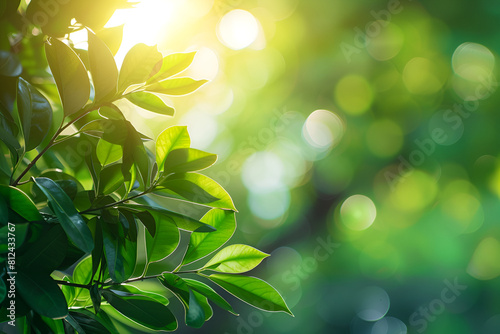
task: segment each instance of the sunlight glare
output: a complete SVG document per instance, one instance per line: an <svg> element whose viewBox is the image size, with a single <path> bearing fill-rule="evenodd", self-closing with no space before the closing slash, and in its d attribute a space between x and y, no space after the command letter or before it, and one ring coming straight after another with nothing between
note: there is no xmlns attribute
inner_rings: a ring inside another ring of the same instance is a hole
<svg viewBox="0 0 500 334"><path fill-rule="evenodd" d="M249 46L257 39L259 31L259 25L257 20L250 12L240 9L236 9L229 12L223 17L219 23L217 31L217 35L220 41L226 46L234 50L239 50Z"/></svg>

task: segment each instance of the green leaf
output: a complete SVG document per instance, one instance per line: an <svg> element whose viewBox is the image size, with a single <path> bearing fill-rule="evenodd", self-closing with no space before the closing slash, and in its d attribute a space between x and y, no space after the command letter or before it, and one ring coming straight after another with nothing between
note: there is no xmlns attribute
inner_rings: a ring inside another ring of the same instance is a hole
<svg viewBox="0 0 500 334"><path fill-rule="evenodd" d="M172 253L178 246L180 239L180 234L176 225L172 223L172 218L156 213L152 213L153 216L156 223L156 231L154 237L147 233L146 236L146 247L147 259L149 263L160 261Z"/></svg>
<svg viewBox="0 0 500 334"><path fill-rule="evenodd" d="M166 217L170 217L175 225L180 229L193 232L193 231L200 232L211 232L216 230L215 228L207 224L201 222L193 218L159 207L152 207L144 205L128 204L121 204L121 206L126 208L138 210L146 210L152 212L156 212Z"/></svg>
<svg viewBox="0 0 500 334"><path fill-rule="evenodd" d="M54 270L62 263L66 255L68 242L64 232L60 225L54 225L48 230L43 232L39 238L33 243L29 247L18 259L17 264L22 271L29 272L50 274Z"/></svg>
<svg viewBox="0 0 500 334"><path fill-rule="evenodd" d="M176 275L171 273L163 273L163 275L158 277L158 279L164 286L175 294L179 299L182 303L185 309L186 317L186 324L193 327L198 328L202 326L205 321L205 316L204 311L196 297L192 292L183 279Z"/></svg>
<svg viewBox="0 0 500 334"><path fill-rule="evenodd" d="M98 284L97 283L93 285L92 285L89 291L93 306L96 314L99 312L101 303L101 291Z"/></svg>
<svg viewBox="0 0 500 334"><path fill-rule="evenodd" d="M163 171L165 162L167 156L171 151L175 149L186 148L190 148L190 138L186 126L173 126L164 130L158 137L156 143L156 159L158 166L158 171Z"/></svg>
<svg viewBox="0 0 500 334"><path fill-rule="evenodd" d="M205 320L205 313L203 308L200 302L192 290L189 290L189 306L188 311L186 314L186 324L192 327L196 328L200 328L204 324Z"/></svg>
<svg viewBox="0 0 500 334"><path fill-rule="evenodd" d="M124 25L117 26L103 29L102 29L97 32L97 36L105 43L113 55L116 55L119 49L122 42L123 34L123 29Z"/></svg>
<svg viewBox="0 0 500 334"><path fill-rule="evenodd" d="M207 297L211 301L221 308L230 312L235 315L238 315L227 301L213 290L211 287L202 282L192 279L184 278L184 280L189 287L193 290Z"/></svg>
<svg viewBox="0 0 500 334"><path fill-rule="evenodd" d="M0 50L0 75L10 77L16 77L21 75L23 69L19 60L17 56L13 53L4 50Z"/></svg>
<svg viewBox="0 0 500 334"><path fill-rule="evenodd" d="M118 91L121 92L125 91L130 85L143 83L153 75L160 69L162 60L162 54L158 51L156 46L148 46L140 42L131 48L126 55L123 61L119 75L118 84Z"/></svg>
<svg viewBox="0 0 500 334"><path fill-rule="evenodd" d="M196 53L197 52L190 52L188 53L176 53L165 56L163 59L162 65L159 71L147 81L148 84L154 82L160 81L179 73L186 69L192 62Z"/></svg>
<svg viewBox="0 0 500 334"><path fill-rule="evenodd" d="M24 224L15 224L15 248L18 249L22 246L28 233L29 226L28 222ZM8 245L9 235L9 231L12 236L12 232L9 229L10 226L7 225L0 228L0 253L7 253L9 248Z"/></svg>
<svg viewBox="0 0 500 334"><path fill-rule="evenodd" d="M96 152L99 162L104 166L108 165L121 159L123 152L122 146L111 143L101 138L97 145Z"/></svg>
<svg viewBox="0 0 500 334"><path fill-rule="evenodd" d="M265 258L269 256L269 254L264 253L250 246L239 244L235 244L226 247L218 252L203 268L226 273L242 273L250 270L256 267Z"/></svg>
<svg viewBox="0 0 500 334"><path fill-rule="evenodd" d="M78 334L86 334L85 330L81 327L79 323L69 314L64 318L65 321L71 325Z"/></svg>
<svg viewBox="0 0 500 334"><path fill-rule="evenodd" d="M206 297L199 293L193 290L191 290L191 292L198 303L203 310L204 316L204 321L206 321L210 320L213 315L213 310Z"/></svg>
<svg viewBox="0 0 500 334"><path fill-rule="evenodd" d="M148 328L159 330L167 330L172 331L177 329L177 321L175 317L168 308L155 300L144 296L134 296L122 297L108 290L103 290L103 296L109 304L126 317Z"/></svg>
<svg viewBox="0 0 500 334"><path fill-rule="evenodd" d="M4 275L0 275L0 303L2 303L5 298L7 294L7 289L3 276Z"/></svg>
<svg viewBox="0 0 500 334"><path fill-rule="evenodd" d="M117 164L109 165L104 167L101 171L99 175L98 194L102 194L107 195L112 193L120 188L125 182L124 177L121 170L123 165L119 163Z"/></svg>
<svg viewBox="0 0 500 334"><path fill-rule="evenodd" d="M70 312L70 314L80 325L84 329L87 334L99 334L106 333L117 334L119 333L102 309L99 313L99 316L91 312L87 309L80 308Z"/></svg>
<svg viewBox="0 0 500 334"><path fill-rule="evenodd" d="M135 211L134 214L142 223L145 226L148 231L150 236L154 237L156 235L157 227L157 223L154 215L150 212L145 210L142 211L138 210L140 211Z"/></svg>
<svg viewBox="0 0 500 334"><path fill-rule="evenodd" d="M120 291L136 295L143 295L151 298L159 302L163 305L168 305L169 303L169 299L157 293L152 292L143 290L140 289L135 286L128 284L122 284L117 286L113 286L112 291Z"/></svg>
<svg viewBox="0 0 500 334"><path fill-rule="evenodd" d="M189 148L180 148L171 151L168 155L165 161L164 169L166 174L175 173L182 173L202 170L207 168L215 163L217 159L217 155L208 153L200 150Z"/></svg>
<svg viewBox="0 0 500 334"><path fill-rule="evenodd" d="M36 312L43 316L55 319L59 319L68 315L68 307L64 295L54 280L47 275L36 274L35 278L21 271L16 274L16 282L17 290L29 306Z"/></svg>
<svg viewBox="0 0 500 334"><path fill-rule="evenodd" d="M209 233L201 233L193 232L191 235L189 245L182 263L184 264L188 264L200 259L208 255L219 248L229 240L236 229L235 212L213 209L208 212L205 215L200 221L212 226L216 228L216 231Z"/></svg>
<svg viewBox="0 0 500 334"><path fill-rule="evenodd" d="M25 141L26 151L30 151L39 145L47 135L51 127L52 121L52 109L47 99L32 85L22 78L20 78L18 84L18 92L17 107L23 129L23 133Z"/></svg>
<svg viewBox="0 0 500 334"><path fill-rule="evenodd" d="M74 312L69 312L70 316L72 316L73 320L80 326L82 330L84 330L86 334L94 334L119 333L117 332L112 332L104 325L102 320L97 317L96 315L85 309L78 309ZM88 311L84 313L82 311ZM92 314L92 316L89 315Z"/></svg>
<svg viewBox="0 0 500 334"><path fill-rule="evenodd" d="M8 207L17 213L27 221L39 221L44 220L36 207L34 203L24 192L17 188L10 186L4 185L0 185L0 197L2 197L6 203Z"/></svg>
<svg viewBox="0 0 500 334"><path fill-rule="evenodd" d="M111 103L106 105L99 108L99 114L104 117L108 119L115 120L120 120L124 122L125 118L123 114L119 108L115 105Z"/></svg>
<svg viewBox="0 0 500 334"><path fill-rule="evenodd" d="M225 274L214 274L207 277L211 280L236 297L249 304L255 307L266 311L275 312L283 311L293 316L292 313L281 296L273 287L263 280L253 277Z"/></svg>
<svg viewBox="0 0 500 334"><path fill-rule="evenodd" d="M105 254L106 261L108 268L110 276L114 282L118 282L119 283L124 281L129 277L126 277L124 259L121 250L122 245L119 240L118 236L114 233L109 224L102 220L103 234L103 242Z"/></svg>
<svg viewBox="0 0 500 334"><path fill-rule="evenodd" d="M33 180L47 197L52 209L56 215L59 221L70 240L74 242L77 247L86 253L90 253L94 246L94 244L90 230L81 216L76 210L71 200L57 184L49 178L40 177Z"/></svg>
<svg viewBox="0 0 500 334"><path fill-rule="evenodd" d="M113 55L104 42L94 34L94 33L87 29L88 37L88 51L90 66L90 70L94 84L95 96L94 101L99 101L110 95L114 95L117 89L118 71Z"/></svg>
<svg viewBox="0 0 500 334"><path fill-rule="evenodd" d="M174 109L166 104L161 98L152 93L146 92L134 92L125 96L129 101L138 106L149 111L157 113L162 115L173 116L174 114Z"/></svg>
<svg viewBox="0 0 500 334"><path fill-rule="evenodd" d="M202 174L196 173L177 173L169 176L159 184L162 187L157 188L156 194L169 197L179 197L172 194L172 191L184 198L190 201L206 205L211 207L236 211L234 204L230 196L222 186L212 179ZM215 198L217 200L210 201L211 198ZM164 190L166 189L169 189L173 191Z"/></svg>
<svg viewBox="0 0 500 334"><path fill-rule="evenodd" d="M175 179L167 179L162 181L155 189L156 193L162 196L175 198L188 200L188 201L202 204L206 204L215 202L219 199L211 195L198 185L194 183L180 178Z"/></svg>
<svg viewBox="0 0 500 334"><path fill-rule="evenodd" d="M74 51L68 46L58 39L53 38L49 40L51 44L46 44L45 49L48 62L59 92L63 106L65 116L70 115L80 110L86 103L90 94L90 84L87 72L83 64Z"/></svg>
<svg viewBox="0 0 500 334"><path fill-rule="evenodd" d="M145 87L145 90L152 92L164 94L169 95L185 95L191 93L195 91L209 80L195 80L191 78L185 77L181 78L169 79L158 82Z"/></svg>

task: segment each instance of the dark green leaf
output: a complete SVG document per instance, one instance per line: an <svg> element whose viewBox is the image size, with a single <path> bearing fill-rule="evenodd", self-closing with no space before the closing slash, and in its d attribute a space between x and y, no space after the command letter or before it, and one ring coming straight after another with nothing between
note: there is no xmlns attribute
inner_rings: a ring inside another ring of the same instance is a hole
<svg viewBox="0 0 500 334"><path fill-rule="evenodd" d="M189 304L188 311L186 314L186 324L192 327L196 328L200 328L204 324L205 320L205 313L203 308L200 304L200 302L192 290L189 290Z"/></svg>
<svg viewBox="0 0 500 334"><path fill-rule="evenodd" d="M35 182L42 191L47 197L52 209L56 215L65 232L78 248L87 253L91 252L94 246L92 235L84 220L76 210L71 200L55 182L47 178L41 177L34 179Z"/></svg>
<svg viewBox="0 0 500 334"><path fill-rule="evenodd" d="M205 317L204 321L208 321L213 315L213 310L206 297L199 293L193 290L191 290L191 292L194 296L199 304L203 310L204 315Z"/></svg>
<svg viewBox="0 0 500 334"><path fill-rule="evenodd" d="M99 312L101 303L101 291L98 285L99 284L96 284L92 285L89 291L93 306L96 314Z"/></svg>
<svg viewBox="0 0 500 334"><path fill-rule="evenodd" d="M158 277L159 281L168 289L174 293L179 299L182 303L186 311L186 324L193 327L198 328L202 326L205 320L204 311L200 304L192 292L182 278L174 274L168 273L163 273L163 275Z"/></svg>
<svg viewBox="0 0 500 334"><path fill-rule="evenodd" d="M108 290L103 290L103 297L107 300L109 304L126 317L148 328L159 330L168 330L172 331L177 329L177 320L167 307L158 302L153 299L143 296L139 296L121 297L114 293Z"/></svg>
<svg viewBox="0 0 500 334"><path fill-rule="evenodd" d="M216 228L216 231L209 233L201 233L193 232L191 235L189 245L182 263L187 264L191 263L204 257L216 250L228 241L234 233L236 226L235 216L234 212L214 209L208 211L200 221Z"/></svg>
<svg viewBox="0 0 500 334"><path fill-rule="evenodd" d="M149 232L150 236L154 237L156 234L157 228L157 224L155 220L155 216L151 213L147 211L135 211L134 214L143 224Z"/></svg>
<svg viewBox="0 0 500 334"><path fill-rule="evenodd" d="M64 110L64 114L67 116L76 112L86 104L90 94L90 84L86 69L74 51L68 46L59 40L52 38L45 48L48 62L58 88Z"/></svg>
<svg viewBox="0 0 500 334"><path fill-rule="evenodd" d="M104 42L94 34L94 33L87 29L88 35L88 46L90 69L94 85L95 95L94 101L99 101L110 95L114 95L117 89L118 71L113 55Z"/></svg>
<svg viewBox="0 0 500 334"><path fill-rule="evenodd" d="M125 273L125 269L123 256L121 250L122 245L118 237L116 231L114 234L112 228L108 222L102 221L103 233L103 242L106 260L110 276L114 282L123 282L128 278Z"/></svg>
<svg viewBox="0 0 500 334"><path fill-rule="evenodd" d="M28 221L39 221L43 219L32 200L27 196L24 192L17 188L5 185L0 185L0 197L2 197L10 209L11 209Z"/></svg>
<svg viewBox="0 0 500 334"><path fill-rule="evenodd" d="M102 194L107 195L112 193L120 188L125 182L124 177L121 171L122 169L122 164L115 164L109 165L104 167L101 171L99 175L98 194Z"/></svg>
<svg viewBox="0 0 500 334"><path fill-rule="evenodd" d="M125 96L129 101L138 106L149 111L157 113L163 115L174 116L174 109L165 104L165 102L159 97L152 93L146 92L134 92Z"/></svg>
<svg viewBox="0 0 500 334"><path fill-rule="evenodd" d="M47 99L33 86L22 78L20 78L18 85L18 92L17 107L23 129L23 133L25 141L26 151L30 151L39 145L47 135L51 127L52 121L52 109Z"/></svg>
<svg viewBox="0 0 500 334"><path fill-rule="evenodd" d="M32 243L24 254L18 258L17 264L21 270L28 272L43 273L49 274L59 266L65 257L67 249L67 239L60 225L55 225L48 230L43 232L39 238L39 239Z"/></svg>
<svg viewBox="0 0 500 334"><path fill-rule="evenodd" d="M64 295L54 280L47 275L41 275L31 276L23 272L18 272L16 279L17 290L29 306L35 311L41 315L55 319L59 319L65 317L68 313L68 307Z"/></svg>
<svg viewBox="0 0 500 334"><path fill-rule="evenodd" d="M102 309L99 313L99 316L93 313L86 309L76 309L70 312L70 314L80 325L86 332L88 334L97 334L106 333L115 334L119 334L119 333Z"/></svg>
<svg viewBox="0 0 500 334"><path fill-rule="evenodd" d="M185 278L184 280L189 287L193 290L205 296L210 300L223 309L228 311L234 314L234 315L238 315L227 301L213 290L211 287L202 282L196 280Z"/></svg>
<svg viewBox="0 0 500 334"><path fill-rule="evenodd" d="M81 310L77 310L76 312L69 312L70 316L77 322L81 329L85 331L86 334L99 334L104 333L102 334L113 333L107 329L100 321L102 321L97 316L93 314L93 317L90 317L87 312L86 314L80 313ZM81 311L86 311L85 309Z"/></svg>
<svg viewBox="0 0 500 334"><path fill-rule="evenodd" d="M209 80L196 80L186 77L181 78L169 79L148 85L145 89L148 91L169 95L185 95L193 92L197 90L201 86Z"/></svg>
<svg viewBox="0 0 500 334"><path fill-rule="evenodd" d="M176 53L165 56L163 59L162 65L158 73L150 78L147 83L149 83L160 81L179 73L186 69L192 62L196 53L197 52L190 52L188 53Z"/></svg>
<svg viewBox="0 0 500 334"><path fill-rule="evenodd" d="M143 83L153 75L160 69L162 60L162 54L158 51L156 46L148 46L142 43L139 43L132 47L125 56L119 75L118 84L118 91L121 92L125 91L130 85Z"/></svg>
<svg viewBox="0 0 500 334"><path fill-rule="evenodd" d="M10 77L16 77L22 74L22 67L17 56L11 52L0 50L0 75Z"/></svg>
<svg viewBox="0 0 500 334"><path fill-rule="evenodd" d="M270 285L266 282L258 278L238 275L222 274L214 274L207 277L211 280L236 297L253 306L266 311L277 312L282 311L294 316L279 293Z"/></svg>
<svg viewBox="0 0 500 334"><path fill-rule="evenodd" d="M86 334L85 330L81 327L79 323L69 314L63 319L72 326L78 334Z"/></svg>
<svg viewBox="0 0 500 334"><path fill-rule="evenodd" d="M29 227L29 223L23 224L16 224L14 233L15 237L15 248L18 249L22 246L25 240ZM9 232L12 234L9 229L8 224L0 229L0 253L7 253L9 248L8 246Z"/></svg>

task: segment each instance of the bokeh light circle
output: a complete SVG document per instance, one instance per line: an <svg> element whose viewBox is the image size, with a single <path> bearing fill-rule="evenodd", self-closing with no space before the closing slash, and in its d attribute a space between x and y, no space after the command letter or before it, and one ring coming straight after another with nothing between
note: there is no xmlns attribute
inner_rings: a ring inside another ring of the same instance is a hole
<svg viewBox="0 0 500 334"><path fill-rule="evenodd" d="M495 58L492 52L486 47L480 44L467 42L457 47L452 56L452 66L455 73L465 79L476 82L480 82L485 79L485 75L489 76L493 70L495 63Z"/></svg>
<svg viewBox="0 0 500 334"><path fill-rule="evenodd" d="M344 123L337 115L327 110L316 110L308 116L304 124L302 131L304 137L309 145L320 151L325 151L337 145L344 134Z"/></svg>
<svg viewBox="0 0 500 334"><path fill-rule="evenodd" d="M240 9L235 9L224 15L219 23L217 31L217 35L220 41L226 46L234 50L239 50L250 46L257 38L259 31L259 24L257 20L250 12Z"/></svg>
<svg viewBox="0 0 500 334"><path fill-rule="evenodd" d="M363 76L357 75L347 75L341 79L335 87L334 96L337 103L340 108L350 114L355 115L360 115L367 111L370 107L373 101L374 94L370 84Z"/></svg>
<svg viewBox="0 0 500 334"><path fill-rule="evenodd" d="M389 309L390 305L390 300L387 292L383 289L379 287L367 287L360 292L361 299L358 305L357 312L357 316L362 319L366 321L376 321L384 317L387 313Z"/></svg>
<svg viewBox="0 0 500 334"><path fill-rule="evenodd" d="M377 212L375 205L371 199L363 195L353 195L345 200L341 206L340 211L340 215L342 223L348 228L355 231L361 231L366 229L370 227L373 223L376 217Z"/></svg>
<svg viewBox="0 0 500 334"><path fill-rule="evenodd" d="M436 66L431 60L420 57L415 57L408 62L404 68L402 78L405 85L410 93L424 95L433 94L437 92L442 88L444 81L437 75L438 73Z"/></svg>
<svg viewBox="0 0 500 334"><path fill-rule="evenodd" d="M404 136L403 131L399 125L388 119L383 120L379 120L372 123L369 127L366 133L366 142L367 146L374 155L381 157L389 157L397 153L401 148L403 144L403 138Z"/></svg>
<svg viewBox="0 0 500 334"><path fill-rule="evenodd" d="M384 317L375 323L372 329L372 334L407 334L407 328L405 324L400 320L396 318L392 317Z"/></svg>

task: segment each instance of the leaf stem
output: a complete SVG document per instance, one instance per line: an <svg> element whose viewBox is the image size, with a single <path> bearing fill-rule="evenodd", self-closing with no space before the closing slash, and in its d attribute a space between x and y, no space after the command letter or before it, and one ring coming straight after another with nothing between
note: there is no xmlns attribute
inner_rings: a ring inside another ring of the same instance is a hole
<svg viewBox="0 0 500 334"><path fill-rule="evenodd" d="M130 279L120 283L112 282L104 283L103 286L108 286L119 285L124 283L128 283L146 280L149 279L153 279L159 277L163 275L163 273L159 274L153 275L139 277L137 278ZM177 274L186 274L191 273L200 274L199 269L197 270L193 270L181 271L174 273Z"/></svg>
<svg viewBox="0 0 500 334"><path fill-rule="evenodd" d="M140 193L124 199L116 202L105 205L100 207L94 208L90 208L80 212L80 214L83 214L91 212L97 211L111 207L115 206L122 203L126 202L133 199L144 195L150 192L151 190L152 189L148 189Z"/></svg>
<svg viewBox="0 0 500 334"><path fill-rule="evenodd" d="M82 114L76 118L70 121L65 125L60 127L53 136L50 140L46 147L41 151L38 154L27 166L15 181L10 185L15 186L19 185L21 180L36 163L47 151L47 150L53 146L56 142L57 137L66 129L77 121L85 116L92 111L97 109L101 106L93 106L90 108L84 108Z"/></svg>

